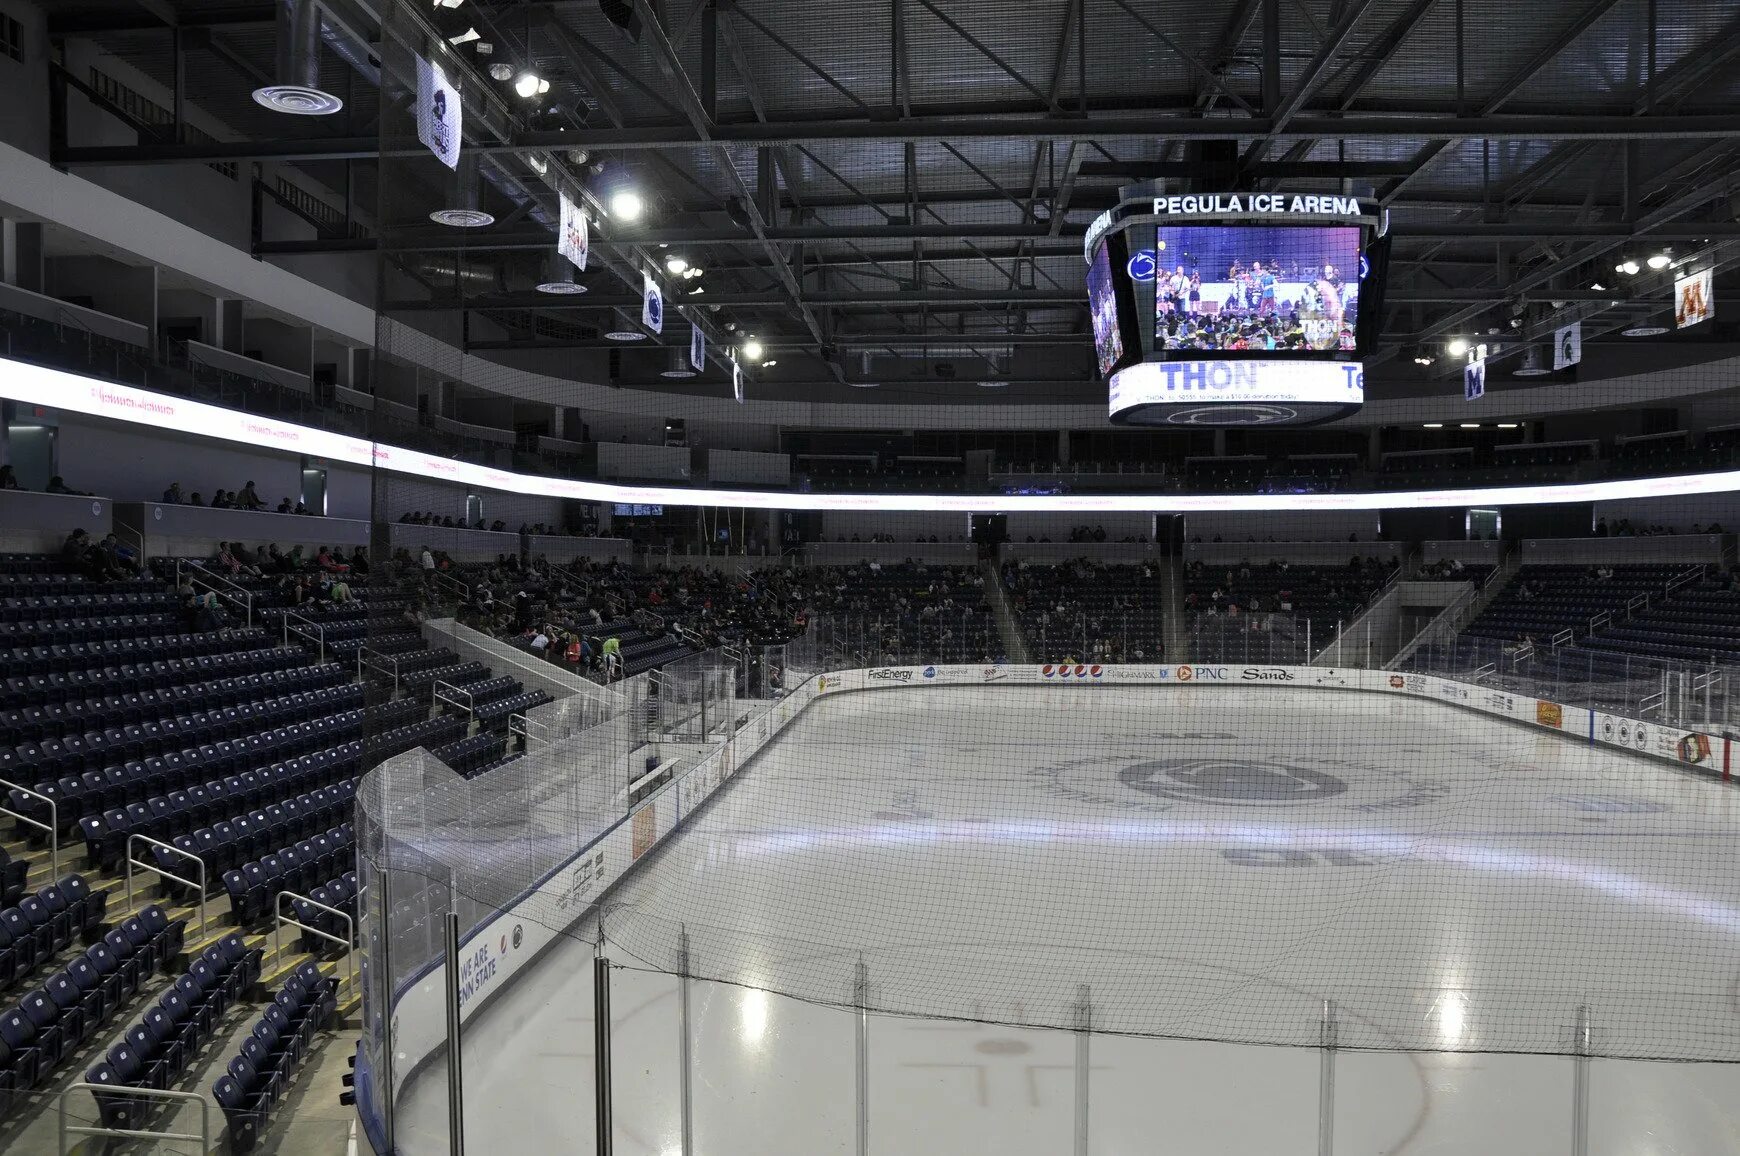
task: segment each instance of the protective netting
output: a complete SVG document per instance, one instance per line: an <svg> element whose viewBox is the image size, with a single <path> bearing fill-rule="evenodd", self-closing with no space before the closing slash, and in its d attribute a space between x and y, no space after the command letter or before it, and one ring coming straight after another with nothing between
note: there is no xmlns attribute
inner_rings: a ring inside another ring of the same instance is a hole
<svg viewBox="0 0 1740 1156"><path fill-rule="evenodd" d="M785 305L712 308L661 272L673 256L705 267L712 301L770 294L738 276L766 253L746 240L659 249L601 212L611 176L685 170L683 201L729 221L730 169L789 179L736 145L641 157L510 150L512 108L467 89L467 162L453 172L412 148L384 160L374 436L498 473L458 481L383 467L373 478L375 544L408 617L376 627L371 640L468 688L468 662L546 696L496 720L463 695L433 701L487 751L445 745L388 759L359 793L359 845L369 892L370 1048L395 1091L428 1084L442 1037L431 1002L447 915L460 915L465 1034L501 1083L548 1071L570 1092L588 1079L570 1038L592 997L583 964L606 954L650 1017L690 988L942 1021L1191 1041L1369 1049L1740 1061L1740 1026L1728 994L1740 909L1724 764L1740 712L1740 608L1729 492L1675 493L1662 479L1734 468L1740 436L1726 368L1629 352L1595 316L1663 317L1672 271L1628 274L1622 303L1586 300L1622 254L1593 240L1516 316L1474 306L1490 254L1457 237L1428 249L1404 227L1489 218L1397 202L1396 277L1421 299L1389 318L1414 335L1370 365L1364 415L1324 429L1111 429L1104 385L1086 374L1079 303L1016 323L998 306L909 344L877 315L840 310L825 366ZM855 195L830 186L805 221L864 234L783 254L839 299L881 262L951 270L950 290L1083 289L1077 209L1057 247L989 273L982 256L922 259ZM920 141L905 154L826 140L806 145L825 173L870 187L922 172L933 225L1013 224L1031 210L969 199L996 146ZM1504 189L1551 156L1533 141L1501 153L1458 140L1438 162ZM430 228L430 210L471 206L474 192L515 240L502 249ZM552 258L564 195L593 213L589 271ZM783 365L750 366L739 406L720 349L757 331ZM1586 361L1542 374L1560 327L1581 319ZM1694 141L1641 200L1670 205L1693 176ZM1464 401L1459 362L1491 344L1490 393ZM411 135L409 90L383 105L382 137L400 147ZM1426 146L1354 141L1339 158L1394 162ZM665 283L668 311L654 335L638 297L645 274ZM698 324L714 358L671 387ZM1615 484L1637 487L1490 497L1486 488ZM1722 268L1728 243L1687 242L1675 256ZM651 204L647 236L676 235L669 200ZM565 496L575 481L622 487L607 498ZM589 291L534 296L552 272ZM1413 495L1469 486L1454 506ZM739 488L741 505L688 493ZM626 1057L656 1032L619 1036Z"/></svg>

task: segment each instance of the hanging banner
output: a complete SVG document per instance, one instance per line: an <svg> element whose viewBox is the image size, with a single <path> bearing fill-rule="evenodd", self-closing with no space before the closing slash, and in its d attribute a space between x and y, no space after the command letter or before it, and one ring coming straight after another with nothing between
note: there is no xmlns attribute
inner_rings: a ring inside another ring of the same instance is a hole
<svg viewBox="0 0 1740 1156"><path fill-rule="evenodd" d="M1581 323L1577 322L1557 330L1555 334L1553 366L1554 370L1563 370L1581 362Z"/></svg>
<svg viewBox="0 0 1740 1156"><path fill-rule="evenodd" d="M1706 270L1675 279L1675 306L1676 327L1682 329L1710 320L1714 317L1715 303L1713 288L1713 270Z"/></svg>
<svg viewBox="0 0 1740 1156"><path fill-rule="evenodd" d="M558 252L576 266L582 272L586 271L589 248L589 225L584 210L565 193L561 193L558 245Z"/></svg>
<svg viewBox="0 0 1740 1156"><path fill-rule="evenodd" d="M742 374L741 367L734 354L731 360L733 393L736 401L741 405L744 400Z"/></svg>
<svg viewBox="0 0 1740 1156"><path fill-rule="evenodd" d="M439 65L418 56L417 61L417 122L419 139L448 169L456 169L461 151L461 101L459 92L446 77Z"/></svg>
<svg viewBox="0 0 1740 1156"><path fill-rule="evenodd" d="M1484 397L1486 381L1486 360L1477 360L1466 364L1464 372L1465 400L1471 401Z"/></svg>
<svg viewBox="0 0 1740 1156"><path fill-rule="evenodd" d="M691 368L698 372L703 371L705 366L705 333L699 325L692 322L689 350L689 361Z"/></svg>
<svg viewBox="0 0 1740 1156"><path fill-rule="evenodd" d="M643 309L642 318L643 324L655 334L662 333L664 314L664 304L660 288L650 275L643 273Z"/></svg>

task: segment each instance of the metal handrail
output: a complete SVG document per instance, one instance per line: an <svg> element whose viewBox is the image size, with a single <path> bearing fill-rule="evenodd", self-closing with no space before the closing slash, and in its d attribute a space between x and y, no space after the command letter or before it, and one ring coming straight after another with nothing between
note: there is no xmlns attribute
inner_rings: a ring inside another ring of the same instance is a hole
<svg viewBox="0 0 1740 1156"><path fill-rule="evenodd" d="M316 644L319 662L324 663L326 656L326 645L324 637L324 625L316 622L303 615L288 610L283 617L283 641L285 646L290 645L290 635L295 632L299 637L312 640ZM303 625L292 626L292 619Z"/></svg>
<svg viewBox="0 0 1740 1156"><path fill-rule="evenodd" d="M34 790L0 778L0 787L19 792L23 796L40 800L48 805L51 820L46 824L12 809L8 806L0 806L0 814L8 815L16 821L47 832L51 854L51 873L58 878L58 805L55 799Z"/></svg>
<svg viewBox="0 0 1740 1156"><path fill-rule="evenodd" d="M197 1151L203 1154L211 1150L210 1119L210 1101L201 1093L154 1089L144 1087L97 1084L82 1081L71 1084L59 1093L57 1110L58 1120L57 1152L62 1156L68 1156L70 1151L67 1141L69 1136L108 1137L161 1141L198 1141L200 1146ZM79 1091L118 1095L175 1102L197 1102L200 1107L200 1130L197 1134L97 1127L68 1123L67 1099L70 1094Z"/></svg>
<svg viewBox="0 0 1740 1156"><path fill-rule="evenodd" d="M278 892L275 900L273 940L274 958L282 957L281 931L284 924L290 924L318 937L345 947L346 978L340 988L354 994L356 990L354 953L356 945L355 920L350 914L299 893L285 890ZM338 917L344 921L349 938L344 939L285 914L282 910L282 901L287 898L299 901Z"/></svg>
<svg viewBox="0 0 1740 1156"><path fill-rule="evenodd" d="M394 694L399 692L401 683L400 660L398 656L390 655L365 645L358 648L357 659L358 668L357 673L359 681L363 680L365 668L371 669L391 676Z"/></svg>
<svg viewBox="0 0 1740 1156"><path fill-rule="evenodd" d="M126 894L128 910L133 906L133 868L136 866L155 873L161 878L171 879L188 887L198 888L199 931L203 933L207 929L206 864L200 856L140 833L129 833L126 845ZM134 844L137 840L192 861L198 865L198 880L191 880L175 874L150 863L134 858Z"/></svg>
<svg viewBox="0 0 1740 1156"><path fill-rule="evenodd" d="M448 704L464 711L469 719L475 715L475 697L471 692L462 686L437 679L432 686L432 699L436 702ZM463 702L457 696L464 695ZM449 693L443 693L444 689Z"/></svg>
<svg viewBox="0 0 1740 1156"><path fill-rule="evenodd" d="M1550 637L1549 644L1552 650L1557 651L1560 646L1575 643L1575 631L1567 627Z"/></svg>
<svg viewBox="0 0 1740 1156"><path fill-rule="evenodd" d="M212 587L212 593L241 605L244 610L248 627L252 628L254 613L253 596L254 592L229 579L214 573L196 561L178 558L176 567L177 586L181 585L183 578L183 567L195 572L192 578L188 579L189 586L198 581Z"/></svg>

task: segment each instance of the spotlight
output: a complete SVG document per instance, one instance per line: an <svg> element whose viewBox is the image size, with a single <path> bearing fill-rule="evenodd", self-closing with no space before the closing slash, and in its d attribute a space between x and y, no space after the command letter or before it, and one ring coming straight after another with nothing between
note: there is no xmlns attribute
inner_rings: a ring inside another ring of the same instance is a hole
<svg viewBox="0 0 1740 1156"><path fill-rule="evenodd" d="M1647 260L1648 267L1652 270L1659 270L1668 266L1671 262L1671 257L1665 253L1658 253L1650 256Z"/></svg>
<svg viewBox="0 0 1740 1156"><path fill-rule="evenodd" d="M673 275L685 275L689 267L688 262L682 256L674 254L666 258L665 265L667 271Z"/></svg>
<svg viewBox="0 0 1740 1156"><path fill-rule="evenodd" d="M690 266L682 274L685 280L689 280L697 278L703 275L703 271L700 267Z"/></svg>
<svg viewBox="0 0 1740 1156"><path fill-rule="evenodd" d="M1468 340L1458 337L1450 340L1447 345L1447 351L1452 356L1461 356L1467 353L1469 346Z"/></svg>
<svg viewBox="0 0 1740 1156"><path fill-rule="evenodd" d="M1637 274L1641 268L1640 264L1635 259L1627 258L1616 266L1616 271L1629 276Z"/></svg>
<svg viewBox="0 0 1740 1156"><path fill-rule="evenodd" d="M520 97L528 100L548 92L550 87L549 81L528 70L520 74L514 81L514 90Z"/></svg>
<svg viewBox="0 0 1740 1156"><path fill-rule="evenodd" d="M1590 287L1592 290L1599 291L1604 291L1605 287L1598 281L1592 283Z"/></svg>
<svg viewBox="0 0 1740 1156"><path fill-rule="evenodd" d="M640 195L631 190L622 190L612 196L609 203L609 209L611 217L627 222L635 221L642 215L645 205Z"/></svg>
<svg viewBox="0 0 1740 1156"><path fill-rule="evenodd" d="M506 83L514 78L514 70L511 64L498 61L490 65L488 71L491 78L497 82Z"/></svg>
<svg viewBox="0 0 1740 1156"><path fill-rule="evenodd" d="M744 358L755 363L761 359L763 352L763 345L752 336L745 340L741 348Z"/></svg>
<svg viewBox="0 0 1740 1156"><path fill-rule="evenodd" d="M1443 429L1443 423L1439 422L1433 422L1431 423L1424 423L1424 428L1429 429Z"/></svg>
<svg viewBox="0 0 1740 1156"><path fill-rule="evenodd" d="M771 368L777 366L778 362L777 359L767 359L761 363L763 368Z"/></svg>

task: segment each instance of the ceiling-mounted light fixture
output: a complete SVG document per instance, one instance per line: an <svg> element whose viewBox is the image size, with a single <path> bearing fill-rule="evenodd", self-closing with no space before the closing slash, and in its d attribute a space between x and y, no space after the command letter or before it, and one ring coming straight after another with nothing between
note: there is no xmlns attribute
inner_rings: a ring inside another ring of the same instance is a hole
<svg viewBox="0 0 1740 1156"><path fill-rule="evenodd" d="M531 70L522 71L515 80L513 86L516 94L523 99L530 100L549 92L550 88L550 82Z"/></svg>
<svg viewBox="0 0 1740 1156"><path fill-rule="evenodd" d="M1448 353L1452 356L1461 356L1467 353L1469 347L1469 343L1465 338L1457 337L1449 340L1446 347Z"/></svg>
<svg viewBox="0 0 1740 1156"><path fill-rule="evenodd" d="M609 212L612 218L626 222L631 222L640 218L646 206L640 195L631 189L624 189L618 191L611 196L609 203Z"/></svg>
<svg viewBox="0 0 1740 1156"><path fill-rule="evenodd" d="M306 116L332 115L344 109L344 100L319 88L319 12L314 0L281 0L276 5L277 46L276 83L257 88L252 94L254 101L267 109L291 115Z"/></svg>
<svg viewBox="0 0 1740 1156"><path fill-rule="evenodd" d="M1621 334L1626 337L1641 338L1661 336L1669 332L1668 328L1662 325L1646 323L1639 323L1621 330Z"/></svg>
<svg viewBox="0 0 1740 1156"><path fill-rule="evenodd" d="M778 360L769 358L761 363L763 369L774 367L778 365Z"/></svg>
<svg viewBox="0 0 1740 1156"><path fill-rule="evenodd" d="M763 354L763 346L755 337L749 336L742 345L741 351L744 358L751 362L758 362Z"/></svg>
<svg viewBox="0 0 1740 1156"><path fill-rule="evenodd" d="M470 229L486 227L495 223L493 215L482 209L480 204L477 159L475 152L462 152L454 177L455 195L451 206L430 212L430 220L449 227Z"/></svg>
<svg viewBox="0 0 1740 1156"><path fill-rule="evenodd" d="M1652 270L1660 270L1667 267L1671 263L1672 259L1668 253L1664 252L1660 252L1650 256L1647 260L1648 267Z"/></svg>
<svg viewBox="0 0 1740 1156"><path fill-rule="evenodd" d="M1615 271L1630 276L1635 275L1640 272L1641 266L1637 260L1628 257L1620 262L1615 266Z"/></svg>
<svg viewBox="0 0 1740 1156"><path fill-rule="evenodd" d="M488 72L491 78L500 83L508 83L515 75L513 66L508 63L499 61L492 63L489 67Z"/></svg>
<svg viewBox="0 0 1740 1156"><path fill-rule="evenodd" d="M1428 423L1424 423L1424 428L1429 429L1442 429L1444 424L1441 422L1430 422Z"/></svg>
<svg viewBox="0 0 1740 1156"><path fill-rule="evenodd" d="M556 249L551 249L546 256L542 278L536 287L538 292L551 295L575 295L587 292L587 287L575 280L576 270L572 263Z"/></svg>
<svg viewBox="0 0 1740 1156"><path fill-rule="evenodd" d="M666 258L665 265L668 272L673 275L684 275L689 268L687 260L679 255L673 254Z"/></svg>
<svg viewBox="0 0 1740 1156"><path fill-rule="evenodd" d="M430 17L438 32L452 45L458 46L466 43L481 40L481 35L478 31L469 13L460 11L464 4L464 0L434 0L434 10Z"/></svg>

